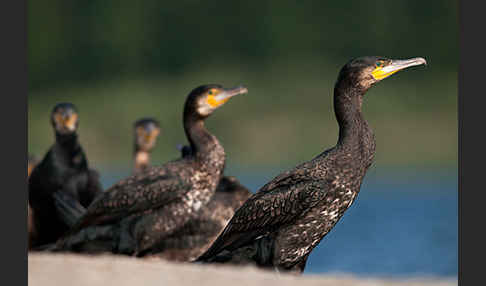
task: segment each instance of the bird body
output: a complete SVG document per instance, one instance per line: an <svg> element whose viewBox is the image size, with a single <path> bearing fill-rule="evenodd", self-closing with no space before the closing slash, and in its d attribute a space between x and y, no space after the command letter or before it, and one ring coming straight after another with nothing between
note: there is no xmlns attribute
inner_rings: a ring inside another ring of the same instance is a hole
<svg viewBox="0 0 486 286"><path fill-rule="evenodd" d="M39 162L38 158L37 157L33 155L29 155L28 158L28 177L29 179L30 175L35 167Z"/></svg>
<svg viewBox="0 0 486 286"><path fill-rule="evenodd" d="M217 237L224 228L235 212L250 196L251 192L238 181L235 177L229 176L223 176L219 182L216 190L209 202L192 215L185 225L172 235L161 241L159 247L160 251L154 251L154 256L168 260L177 261L191 261L195 259L205 251ZM181 158L190 158L193 154L191 147L179 145L178 148L181 153Z"/></svg>
<svg viewBox="0 0 486 286"><path fill-rule="evenodd" d="M206 250L222 231L235 212L246 200L252 194L249 190L239 183L236 178L225 176L220 181L214 195L207 204L202 206L198 211L194 213L182 228L161 242L162 246L160 252L155 251L154 256L174 261L191 261L197 258Z"/></svg>
<svg viewBox="0 0 486 286"><path fill-rule="evenodd" d="M364 94L375 83L400 69L424 63L423 58L404 61L396 61L375 57L365 57L352 60L341 69L334 90L334 109L339 128L339 137L336 146L326 150L311 160L303 163L288 171L282 173L265 185L247 200L236 212L223 231L209 249L195 261L213 263L253 264L260 267L299 273L304 271L307 259L310 253L341 218L357 197L366 172L373 162L376 145L374 135L363 116L361 110Z"/></svg>
<svg viewBox="0 0 486 286"><path fill-rule="evenodd" d="M33 241L35 241L36 237L36 232L34 222L34 213L31 207L29 201L27 204L28 213L27 217L28 243L28 248L30 249L32 245ZM28 177L29 179L30 175L35 167L38 163L38 158L32 155L28 155Z"/></svg>
<svg viewBox="0 0 486 286"><path fill-rule="evenodd" d="M32 243L32 247L54 242L68 230L68 226L56 208L52 195L56 192L62 192L77 200L82 206L87 207L102 190L98 173L88 168L88 163L84 152L80 144L76 133L77 123L77 114L72 104L58 104L53 111L52 119L56 132L56 142L49 150L43 159L33 170L29 178L29 203L34 214L33 219L33 224L36 231L36 238Z"/></svg>

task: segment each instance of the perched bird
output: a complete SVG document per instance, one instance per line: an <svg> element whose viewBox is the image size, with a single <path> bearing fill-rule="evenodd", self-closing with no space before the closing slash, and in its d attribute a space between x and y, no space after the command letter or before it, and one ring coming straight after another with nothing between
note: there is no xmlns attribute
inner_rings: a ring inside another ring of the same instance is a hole
<svg viewBox="0 0 486 286"><path fill-rule="evenodd" d="M160 133L160 127L159 122L151 118L138 119L134 124L134 173L140 173L147 169L150 165L150 153L156 144L157 138ZM64 221L68 222L69 226L71 228L84 213L86 209L76 201L76 199L72 197L56 191L53 195L58 210L62 210L62 214Z"/></svg>
<svg viewBox="0 0 486 286"><path fill-rule="evenodd" d="M366 91L378 82L405 68L427 63L422 57L405 60L392 60L381 57L370 56L353 59L341 69L334 87L334 109L339 128L339 136L336 146L326 150L311 160L303 163L277 176L248 199L236 212L221 234L206 252L195 261L239 264L244 263L253 264L259 267L291 272L300 273L304 270L308 256L326 234L332 229L356 198L366 172L372 163L375 152L375 141L374 136L361 111L363 99Z"/></svg>
<svg viewBox="0 0 486 286"><path fill-rule="evenodd" d="M36 236L36 231L34 225L34 217L33 219L34 214L32 209L29 203L27 204L28 208L28 217L27 215L28 223L28 246L30 250L33 241L35 240ZM33 155L29 155L28 158L28 177L29 179L31 173L34 168L38 163L38 158Z"/></svg>
<svg viewBox="0 0 486 286"><path fill-rule="evenodd" d="M195 259L205 251L217 237L240 206L251 196L251 192L234 177L230 176L224 176L219 182L215 193L212 197L207 205L201 207L182 228L159 243L159 248L164 251L158 252L154 250L155 256L174 261L191 261ZM192 156L191 147L178 145L178 149L181 151L182 157Z"/></svg>
<svg viewBox="0 0 486 286"><path fill-rule="evenodd" d="M29 203L27 203L28 214L27 218L28 222L28 249L31 249L32 247L33 241L35 241L36 237L36 231L34 225L34 214L32 209Z"/></svg>
<svg viewBox="0 0 486 286"><path fill-rule="evenodd" d="M134 174L140 173L148 169L150 165L150 154L156 143L158 135L160 134L160 124L155 119L149 118L143 118L138 120L134 124L134 168L133 170ZM79 204L74 197L64 194L61 192L57 192L53 194L54 202L62 217L69 227L73 227L86 211L86 208ZM78 243L76 251L90 254L98 253L111 252L111 242L100 240L90 241L89 240L82 243ZM45 249L50 249L53 245L45 245Z"/></svg>
<svg viewBox="0 0 486 286"><path fill-rule="evenodd" d="M98 239L108 241L112 246L112 252L138 256L142 256L153 253L154 246L176 232L202 207L207 204L214 193L223 173L225 162L225 154L223 148L215 136L208 131L204 124L205 119L235 95L247 93L247 88L241 87L226 89L219 85L210 84L198 87L191 91L185 102L183 118L185 132L193 151L192 156L171 161L161 166L152 166L142 173L133 175L117 183L107 190L90 205L84 214L66 236L60 239L53 250L76 250L77 244Z"/></svg>
<svg viewBox="0 0 486 286"><path fill-rule="evenodd" d="M37 157L33 155L29 155L28 158L28 178L29 178L31 173L34 168L39 162L38 158Z"/></svg>
<svg viewBox="0 0 486 286"><path fill-rule="evenodd" d="M42 160L33 170L29 178L29 203L34 214L33 219L33 225L36 231L36 237L32 244L33 248L44 244L53 243L66 232L69 228L56 206L53 197L54 193L61 192L76 199L82 206L87 207L102 190L97 172L88 168L88 162L81 146L76 132L79 124L77 111L74 105L70 103L60 103L55 106L51 114L51 122L55 132L56 141Z"/></svg>
<svg viewBox="0 0 486 286"><path fill-rule="evenodd" d="M160 133L160 127L159 122L154 119L150 118L144 118L136 121L134 125L134 173L139 173L147 170L150 165L150 154L156 143L158 137Z"/></svg>

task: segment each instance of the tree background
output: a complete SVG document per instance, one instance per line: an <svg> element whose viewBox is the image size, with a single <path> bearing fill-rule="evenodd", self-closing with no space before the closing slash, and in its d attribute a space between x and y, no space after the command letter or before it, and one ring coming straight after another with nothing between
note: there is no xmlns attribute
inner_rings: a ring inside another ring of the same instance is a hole
<svg viewBox="0 0 486 286"><path fill-rule="evenodd" d="M336 143L338 131L332 104L333 86L340 68L351 58L366 55L378 55L393 58L425 57L429 65L404 71L382 82L368 92L364 105L364 113L375 133L377 142L376 166L423 167L457 167L457 92L458 44L457 3L451 0L439 1L202 1L190 0L168 1L74 1L50 0L46 1L28 1L28 152L42 157L54 140L48 117L54 105L67 100L78 106L80 118L80 139L91 164L103 169L130 168L132 157L132 124L138 117L153 116L161 122L162 132L153 159L153 163L162 163L179 156L175 146L186 141L182 126L182 109L185 98L191 90L201 84L218 83L228 86L243 84L249 88L249 94L231 100L208 120L208 127L222 142L228 155L229 168L290 167L307 160Z"/></svg>

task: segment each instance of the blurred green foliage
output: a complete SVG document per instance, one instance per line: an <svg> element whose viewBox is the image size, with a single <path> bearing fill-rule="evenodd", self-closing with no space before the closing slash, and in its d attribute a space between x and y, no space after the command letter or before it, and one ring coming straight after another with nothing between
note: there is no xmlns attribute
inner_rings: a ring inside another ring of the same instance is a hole
<svg viewBox="0 0 486 286"><path fill-rule="evenodd" d="M28 2L29 85L32 89L72 81L87 81L122 75L141 75L157 73L179 74L196 66L228 61L250 63L258 68L292 57L307 56L317 63L337 58L341 62L352 57L371 54L388 56L433 55L433 64L452 69L457 68L457 1L446 0L436 1L274 1L199 1L195 0L163 1L148 0L140 1L95 1L91 0L79 1L50 0Z"/></svg>
<svg viewBox="0 0 486 286"><path fill-rule="evenodd" d="M429 64L399 73L370 90L363 110L377 136L377 163L401 165L457 165L457 102L458 33L456 1L203 1L190 0L170 1L70 1L28 1L28 76L29 86L28 151L42 156L53 141L52 131L48 122L50 110L58 101L71 101L79 107L81 122L79 134L90 160L95 165L129 165L131 159L132 123L141 116L153 116L161 121L163 129L153 162L164 162L177 156L175 145L186 142L182 127L182 108L185 97L195 86L207 83L220 83L227 86L245 84L249 89L249 94L234 98L208 120L209 127L224 145L228 155L228 164L292 166L315 155L336 143L337 128L332 107L332 90L338 71L350 58L366 55L380 55L392 58L425 57Z"/></svg>

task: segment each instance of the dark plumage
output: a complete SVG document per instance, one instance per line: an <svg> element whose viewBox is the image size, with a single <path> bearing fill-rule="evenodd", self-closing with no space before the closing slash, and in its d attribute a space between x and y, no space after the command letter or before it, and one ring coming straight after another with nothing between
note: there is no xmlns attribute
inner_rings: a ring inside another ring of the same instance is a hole
<svg viewBox="0 0 486 286"><path fill-rule="evenodd" d="M134 173L140 173L147 169L150 165L150 154L156 143L158 135L160 134L160 125L155 119L149 118L143 118L138 120L134 124ZM62 213L64 221L68 222L69 227L74 226L77 221L87 210L77 202L74 198L62 193L56 192L53 196L58 210L62 210Z"/></svg>
<svg viewBox="0 0 486 286"><path fill-rule="evenodd" d="M134 125L134 173L140 173L148 169L150 165L150 154L156 143L158 137L160 133L160 125L158 121L154 119L150 118L144 118L136 121Z"/></svg>
<svg viewBox="0 0 486 286"><path fill-rule="evenodd" d="M38 158L37 157L33 155L29 155L28 158L28 178L29 178L31 173L34 168L39 162Z"/></svg>
<svg viewBox="0 0 486 286"><path fill-rule="evenodd" d="M33 241L35 240L36 236L36 231L34 225L34 217L33 211L29 203L27 204L28 208L28 246L30 250ZM31 173L34 168L38 163L38 158L32 155L28 155L28 177L29 179Z"/></svg>
<svg viewBox="0 0 486 286"><path fill-rule="evenodd" d="M141 256L152 253L153 249L158 243L179 230L191 217L197 211L206 204L214 193L223 172L225 160L224 149L216 138L204 127L204 120L215 110L226 102L231 96L248 92L246 88L240 87L229 89L224 89L218 85L205 85L194 89L186 99L183 118L186 135L194 152L193 156L171 161L162 166L154 166L139 174L133 175L119 182L106 191L94 202L90 205L86 212L76 225L70 230L69 235L57 242L57 250L75 250L77 243L89 240L104 239L111 242L113 252Z"/></svg>
<svg viewBox="0 0 486 286"><path fill-rule="evenodd" d="M375 142L373 134L361 112L362 100L367 90L377 82L404 68L425 63L425 59L419 58L404 61L373 57L364 57L349 61L340 71L334 90L334 108L339 127L339 138L336 146L323 152L311 160L281 174L265 185L238 209L222 233L207 251L196 260L203 262L251 263L266 268L274 268L280 271L302 272L311 251L334 226L356 198L366 171L372 163L375 151Z"/></svg>
<svg viewBox="0 0 486 286"><path fill-rule="evenodd" d="M163 251L159 253L154 250L155 255L168 260L181 261L191 261L195 259L205 251L217 237L240 206L251 196L251 192L234 177L230 176L224 176L219 183L215 193L207 205L201 207L199 211L193 215L191 219L178 231L161 242L159 246ZM183 157L193 156L190 146L178 146Z"/></svg>
<svg viewBox="0 0 486 286"><path fill-rule="evenodd" d="M43 159L33 170L29 179L29 203L34 214L33 219L33 226L36 231L36 238L32 242L32 247L55 242L61 236L68 230L68 226L56 208L53 198L53 193L62 192L74 198L82 205L86 207L91 203L96 195L102 191L97 172L88 168L88 162L81 146L76 132L78 125L78 115L75 106L69 103L60 103L54 107L51 116L51 122L55 130L56 142L49 150Z"/></svg>

